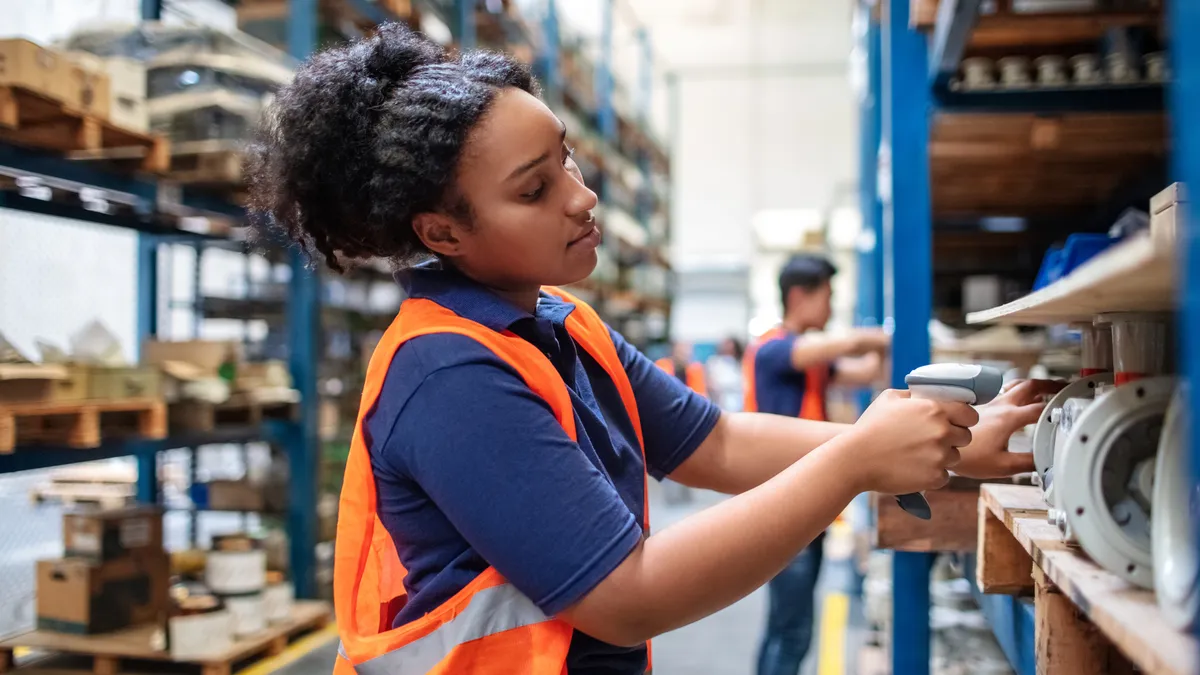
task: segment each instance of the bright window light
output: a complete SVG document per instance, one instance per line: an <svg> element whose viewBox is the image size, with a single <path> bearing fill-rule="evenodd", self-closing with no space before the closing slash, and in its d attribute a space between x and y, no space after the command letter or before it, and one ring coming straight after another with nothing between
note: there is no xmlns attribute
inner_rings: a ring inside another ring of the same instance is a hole
<svg viewBox="0 0 1200 675"><path fill-rule="evenodd" d="M817 209L789 209L765 210L755 213L752 219L752 226L760 248L766 250L793 250L801 246L806 232L818 231L821 226L821 212Z"/></svg>

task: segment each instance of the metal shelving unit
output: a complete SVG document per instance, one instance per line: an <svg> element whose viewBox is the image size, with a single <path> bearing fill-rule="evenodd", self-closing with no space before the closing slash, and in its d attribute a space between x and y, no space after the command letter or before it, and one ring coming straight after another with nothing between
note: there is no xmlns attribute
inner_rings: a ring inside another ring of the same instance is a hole
<svg viewBox="0 0 1200 675"><path fill-rule="evenodd" d="M929 361L930 346L927 328L931 312L933 214L931 207L929 135L932 115L945 111L1055 112L1161 110L1165 106L1175 123L1170 126L1170 180L1200 186L1200 126L1180 121L1200 119L1200 44L1177 38L1170 44L1170 84L1086 91L960 92L949 87L981 14L982 0L941 0L935 30L930 38L909 27L909 0L879 0L863 4L878 11L861 39L867 54L869 78L862 109L862 206L867 229L878 234L873 250L864 250L860 274L860 318L865 320L876 306L870 297L881 281L885 324L894 326L893 385L902 386L902 374ZM929 574L933 553L896 553L893 564L892 672L898 675L922 674L930 672ZM1178 345L1183 373L1192 384L1200 380L1200 215L1192 211L1182 234L1177 310L1180 318ZM984 606L1010 659L1024 670L1031 662L1032 612L1012 599L985 596ZM1165 34L1184 37L1200 30L1200 4L1178 0L1166 0ZM1190 441L1194 478L1200 484L1200 434ZM1191 397L1191 419L1200 419L1200 397Z"/></svg>

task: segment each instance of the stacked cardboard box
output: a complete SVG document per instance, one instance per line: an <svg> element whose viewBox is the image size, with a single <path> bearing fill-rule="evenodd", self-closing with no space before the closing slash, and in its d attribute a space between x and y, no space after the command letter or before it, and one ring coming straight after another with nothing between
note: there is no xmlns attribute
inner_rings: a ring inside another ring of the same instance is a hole
<svg viewBox="0 0 1200 675"><path fill-rule="evenodd" d="M162 546L162 510L155 507L134 507L124 509L67 512L63 519L65 557L38 561L37 569L37 624L39 629L78 634L106 632L137 624L165 620L169 610L169 559Z"/></svg>

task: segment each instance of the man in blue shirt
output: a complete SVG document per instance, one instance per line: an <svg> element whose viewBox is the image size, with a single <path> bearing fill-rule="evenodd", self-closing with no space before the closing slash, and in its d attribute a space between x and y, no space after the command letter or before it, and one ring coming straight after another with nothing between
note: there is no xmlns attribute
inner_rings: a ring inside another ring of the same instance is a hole
<svg viewBox="0 0 1200 675"><path fill-rule="evenodd" d="M747 410L825 421L826 387L830 384L861 387L882 377L883 354L890 344L887 334L879 330L859 329L840 336L807 332L823 330L831 315L831 280L837 270L825 257L813 254L803 254L792 257L781 271L779 281L784 313L781 326L765 334L747 352ZM815 588L823 555L823 535L817 538L769 584L768 621L758 660L758 675L796 675L807 652L812 638Z"/></svg>

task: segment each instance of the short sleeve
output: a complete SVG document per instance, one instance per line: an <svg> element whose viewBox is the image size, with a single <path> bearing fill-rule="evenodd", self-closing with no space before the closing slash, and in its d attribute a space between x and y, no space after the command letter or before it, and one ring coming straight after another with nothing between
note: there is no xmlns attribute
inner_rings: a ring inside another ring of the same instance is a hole
<svg viewBox="0 0 1200 675"><path fill-rule="evenodd" d="M514 370L472 340L464 347L459 340L455 349L480 349L478 358L465 359L460 351L453 365L433 371L413 391L378 450L391 470L402 472L415 481L475 551L548 614L556 614L578 601L614 570L640 541L642 530L614 488L566 434L546 403L529 389ZM411 340L406 349L425 339L439 336Z"/></svg>
<svg viewBox="0 0 1200 675"><path fill-rule="evenodd" d="M791 356L796 338L793 334L782 338L767 341L760 346L755 353L755 374L777 374L794 372Z"/></svg>
<svg viewBox="0 0 1200 675"><path fill-rule="evenodd" d="M710 434L720 417L720 408L708 399L695 393L677 378L663 371L615 331L609 330L634 393L642 426L648 472L657 479L667 476L688 458Z"/></svg>

